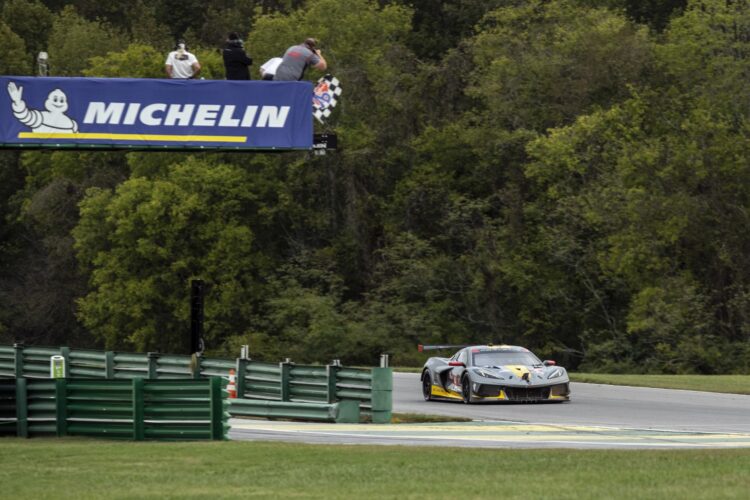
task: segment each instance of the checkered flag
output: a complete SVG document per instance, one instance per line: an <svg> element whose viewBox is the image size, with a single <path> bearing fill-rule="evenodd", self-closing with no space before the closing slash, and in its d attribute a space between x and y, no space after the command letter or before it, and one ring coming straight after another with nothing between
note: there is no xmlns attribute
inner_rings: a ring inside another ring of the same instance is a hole
<svg viewBox="0 0 750 500"><path fill-rule="evenodd" d="M313 100L313 115L322 125L331 114L332 108L336 106L338 99L342 92L342 88L338 79L329 74L319 79L314 91Z"/></svg>

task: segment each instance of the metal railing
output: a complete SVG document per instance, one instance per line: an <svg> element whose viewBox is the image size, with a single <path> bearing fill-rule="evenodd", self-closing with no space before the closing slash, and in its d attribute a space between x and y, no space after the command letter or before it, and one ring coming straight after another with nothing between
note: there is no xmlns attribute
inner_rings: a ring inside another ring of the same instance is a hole
<svg viewBox="0 0 750 500"><path fill-rule="evenodd" d="M50 378L50 356L62 356L65 360L65 377L75 377L131 380L137 378L157 379L222 377L228 379L230 370L235 370L238 399L273 401L287 403L317 403L330 404L345 401L357 401L360 415L376 423L390 423L392 414L392 369L388 367L387 355L382 356L380 368L346 368L335 359L330 365L298 365L288 359L279 363L262 362L243 357L232 360L156 353L139 354L108 351L81 350L68 348L30 347L17 344L11 346L0 346L0 377L24 377L30 379Z"/></svg>
<svg viewBox="0 0 750 500"><path fill-rule="evenodd" d="M20 378L0 381L0 435L15 435L19 437L58 436L87 436L136 440L227 440L229 419L226 382L219 378L196 380L153 380L138 378L130 380L72 378L48 380Z"/></svg>
<svg viewBox="0 0 750 500"><path fill-rule="evenodd" d="M252 399L229 399L230 405L229 410L232 416L247 416L271 418L279 418L346 423L358 423L360 419L359 407L356 401L346 400L335 403L300 403L272 401Z"/></svg>

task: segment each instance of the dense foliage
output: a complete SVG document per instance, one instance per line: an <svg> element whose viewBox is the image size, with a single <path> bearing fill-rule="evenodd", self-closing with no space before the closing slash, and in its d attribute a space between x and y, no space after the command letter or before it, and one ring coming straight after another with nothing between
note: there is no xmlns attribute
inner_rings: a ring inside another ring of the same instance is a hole
<svg viewBox="0 0 750 500"><path fill-rule="evenodd" d="M0 341L146 351L184 352L189 325L189 281L199 277L207 283L206 336L212 354L235 353L246 343L257 357L370 364L384 351L398 364L417 363L416 343L504 342L524 345L575 368L618 372L721 373L750 372L750 4L744 0L634 1L624 0L422 1L327 0L137 1L125 2L7 0L0 2L0 66L4 74L33 74L36 52L49 51L51 75L158 78L175 37L186 37L203 63L205 78L224 78L217 49L228 31L246 33L248 51L258 64L307 36L318 36L333 73L343 81L347 92L332 118L342 149L329 155L287 154L1 152L0 164Z"/></svg>

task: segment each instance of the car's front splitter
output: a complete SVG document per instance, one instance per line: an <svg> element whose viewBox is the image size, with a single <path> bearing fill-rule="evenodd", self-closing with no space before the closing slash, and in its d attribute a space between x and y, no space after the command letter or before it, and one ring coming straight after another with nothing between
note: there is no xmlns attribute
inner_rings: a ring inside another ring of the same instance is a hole
<svg viewBox="0 0 750 500"><path fill-rule="evenodd" d="M565 383L550 385L539 387L531 386L527 387L509 386L505 386L490 384L472 384L472 391L474 399L480 401L536 402L551 401L570 401L569 383ZM430 394L434 397L455 400L462 400L463 398L460 393L449 391L437 385L432 385Z"/></svg>
<svg viewBox="0 0 750 500"><path fill-rule="evenodd" d="M560 401L568 401L570 398L569 383L565 383L540 386L511 386L488 384L472 383L472 391L477 399L482 400L495 400L517 402Z"/></svg>

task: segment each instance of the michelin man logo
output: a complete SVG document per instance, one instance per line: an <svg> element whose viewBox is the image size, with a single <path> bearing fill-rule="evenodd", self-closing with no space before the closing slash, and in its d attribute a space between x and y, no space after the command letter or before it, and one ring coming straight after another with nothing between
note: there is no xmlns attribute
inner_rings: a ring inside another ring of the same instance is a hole
<svg viewBox="0 0 750 500"><path fill-rule="evenodd" d="M78 133L78 127L77 122L64 114L68 109L67 95L61 90L57 89L50 92L45 102L45 111L29 109L22 98L23 87L18 86L13 82L9 82L7 89L12 102L13 115L23 124L31 128L33 133Z"/></svg>

